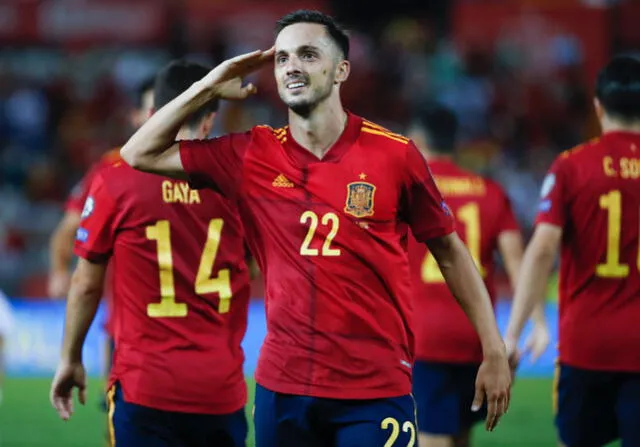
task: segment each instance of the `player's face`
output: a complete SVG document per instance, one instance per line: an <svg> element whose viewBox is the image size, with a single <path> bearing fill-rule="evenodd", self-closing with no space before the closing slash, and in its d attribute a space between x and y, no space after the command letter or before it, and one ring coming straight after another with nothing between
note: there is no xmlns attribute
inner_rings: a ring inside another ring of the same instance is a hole
<svg viewBox="0 0 640 447"><path fill-rule="evenodd" d="M301 112L312 110L315 106L330 96L335 89L336 93L340 83L345 80L348 73L348 63L342 59L340 52L336 45L331 39L322 25L305 23L298 23L285 28L278 34L275 44L275 66L274 71L280 97L286 105L294 111Z"/></svg>
<svg viewBox="0 0 640 447"><path fill-rule="evenodd" d="M131 115L131 125L136 129L143 125L151 115L153 111L154 103L154 93L153 89L149 89L143 93L141 100L141 107L133 111Z"/></svg>

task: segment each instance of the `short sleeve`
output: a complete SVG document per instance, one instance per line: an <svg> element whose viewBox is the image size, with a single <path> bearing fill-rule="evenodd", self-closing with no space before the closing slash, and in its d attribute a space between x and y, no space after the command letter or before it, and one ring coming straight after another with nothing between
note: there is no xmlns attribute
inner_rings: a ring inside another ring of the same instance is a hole
<svg viewBox="0 0 640 447"><path fill-rule="evenodd" d="M446 235L454 231L455 225L452 214L437 187L426 162L414 144L410 141L406 160L401 212L409 225L415 238L419 242L424 242L428 240Z"/></svg>
<svg viewBox="0 0 640 447"><path fill-rule="evenodd" d="M515 216L511 202L509 198L502 189L498 187L500 205L499 223L498 234L503 232L510 231L521 231L520 226Z"/></svg>
<svg viewBox="0 0 640 447"><path fill-rule="evenodd" d="M100 263L105 262L109 259L113 251L118 218L118 210L115 201L109 193L103 175L96 175L92 182L82 211L80 224L76 234L74 249L75 254L92 262Z"/></svg>
<svg viewBox="0 0 640 447"><path fill-rule="evenodd" d="M74 212L81 213L89 192L89 189L96 170L93 166L73 188L70 193L65 204L65 212Z"/></svg>
<svg viewBox="0 0 640 447"><path fill-rule="evenodd" d="M245 151L251 139L251 131L243 134L231 134L216 138L204 140L186 140L180 141L180 154L182 165L189 178L191 186L197 189L208 188L213 189L229 198L237 197L241 186L242 170Z"/></svg>
<svg viewBox="0 0 640 447"><path fill-rule="evenodd" d="M566 213L567 197L568 193L567 188L567 166L566 159L562 158L558 158L553 164L547 174L542 184L536 220L536 224L543 223L547 223L562 227L565 223L566 217Z"/></svg>

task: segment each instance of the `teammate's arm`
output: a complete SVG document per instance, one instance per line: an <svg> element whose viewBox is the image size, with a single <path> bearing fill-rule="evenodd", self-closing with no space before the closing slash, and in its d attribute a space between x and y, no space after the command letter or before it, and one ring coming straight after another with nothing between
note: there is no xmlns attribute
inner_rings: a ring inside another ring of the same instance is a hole
<svg viewBox="0 0 640 447"><path fill-rule="evenodd" d="M73 257L73 246L75 237L80 221L81 216L80 212L73 210L67 210L51 236L49 246L50 267L49 274L48 293L50 297L60 298L66 295L69 287L70 277L70 270Z"/></svg>
<svg viewBox="0 0 640 447"><path fill-rule="evenodd" d="M50 396L51 403L63 420L69 419L73 413L73 401L72 394L74 387L79 389L79 402L84 405L86 400L86 377L82 359L82 350L87 333L96 314L102 294L106 268L106 264L94 263L81 258L73 274L67 304L64 334L60 362L51 387Z"/></svg>
<svg viewBox="0 0 640 447"><path fill-rule="evenodd" d="M498 249L504 262L511 286L515 290L523 257L524 249L523 239L520 231L514 230L500 232L498 239ZM544 300L535 306L533 311L532 318L534 325L533 329L526 342L526 346L525 350L531 352L531 358L535 361L546 349L550 340L549 332L544 312ZM518 366L514 363L513 367Z"/></svg>
<svg viewBox="0 0 640 447"><path fill-rule="evenodd" d="M187 178L180 156L179 145L176 141L177 133L189 116L214 99L243 99L257 91L251 83L242 87L242 78L274 58L273 48L267 51L256 51L233 58L222 63L209 72L206 76L152 115L129 140L121 149L121 155L124 161L136 169L182 179Z"/></svg>
<svg viewBox="0 0 640 447"><path fill-rule="evenodd" d="M562 227L547 223L540 223L536 227L532 238L525 252L516 288L512 311L507 328L505 339L510 355L514 355L517 344L525 324L535 306L544 301L547 284L560 243L562 236Z"/></svg>
<svg viewBox="0 0 640 447"><path fill-rule="evenodd" d="M484 361L479 370L476 385L476 392L472 409L479 410L486 395L488 407L487 430L493 430L508 407L510 398L510 385L511 379L504 345L497 326L490 297L483 281L467 248L455 232L444 236L428 240L427 245L437 262L451 292L465 312L479 335L482 344Z"/></svg>

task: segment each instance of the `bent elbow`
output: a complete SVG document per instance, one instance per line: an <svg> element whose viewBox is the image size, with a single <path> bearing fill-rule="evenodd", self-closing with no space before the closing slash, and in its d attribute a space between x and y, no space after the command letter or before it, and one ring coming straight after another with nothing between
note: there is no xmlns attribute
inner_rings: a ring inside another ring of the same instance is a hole
<svg viewBox="0 0 640 447"><path fill-rule="evenodd" d="M133 168L138 170L142 169L143 162L142 158L137 151L129 145L125 144L120 150L120 156L123 161Z"/></svg>

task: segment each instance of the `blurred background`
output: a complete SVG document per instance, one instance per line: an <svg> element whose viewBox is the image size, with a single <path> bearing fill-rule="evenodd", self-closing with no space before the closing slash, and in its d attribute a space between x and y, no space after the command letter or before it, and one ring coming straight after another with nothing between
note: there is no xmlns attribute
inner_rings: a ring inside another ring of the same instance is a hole
<svg viewBox="0 0 640 447"><path fill-rule="evenodd" d="M302 6L334 14L351 32L352 75L342 92L347 108L402 134L415 108L427 101L438 100L454 109L461 123L459 159L463 165L496 179L508 191L523 227L529 235L536 208L539 185L555 155L599 133L592 109L592 94L596 72L614 53L640 48L640 3L635 1L595 0L397 0L373 3L362 0L1 0L0 5L0 287L11 299L16 324L8 340L8 377L5 403L0 409L0 445L75 445L71 440L53 444L49 438L17 438L8 427L10 387L22 390L18 377L33 376L48 378L55 368L65 303L47 299L48 238L62 215L64 202L74 184L104 152L124 143L132 131L129 121L137 87L171 58L183 57L212 65L241 52L271 46L275 19ZM287 111L280 102L269 69L255 75L260 94L244 103L224 103L213 134L245 130L256 124L284 125ZM264 329L260 301L262 286L259 278L252 292L256 298L248 340L248 374L252 369ZM86 359L91 373L98 376L103 362L100 326L93 328ZM525 366L525 373L547 379L552 376L553 346L538 364ZM511 294L504 275L499 276L499 319L503 323ZM546 408L545 441L486 445L545 445L553 439L549 404ZM34 402L47 414L46 387ZM549 305L549 322L555 327L555 306ZM530 420L531 415L525 407L522 420ZM76 445L95 445L86 440ZM551 301L556 291L550 286Z"/></svg>

